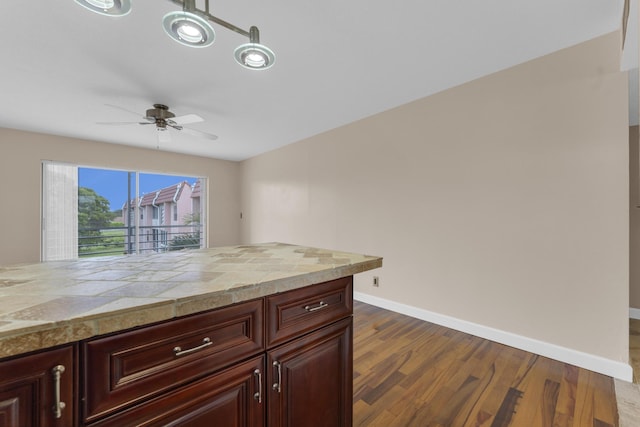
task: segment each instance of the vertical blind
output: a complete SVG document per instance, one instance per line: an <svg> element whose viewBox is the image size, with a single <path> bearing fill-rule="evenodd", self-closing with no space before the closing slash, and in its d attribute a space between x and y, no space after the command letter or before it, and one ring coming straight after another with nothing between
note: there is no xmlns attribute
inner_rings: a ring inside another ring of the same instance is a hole
<svg viewBox="0 0 640 427"><path fill-rule="evenodd" d="M50 162L43 162L42 171L42 228L41 257L43 261L52 261L78 258L78 168L72 165Z"/></svg>

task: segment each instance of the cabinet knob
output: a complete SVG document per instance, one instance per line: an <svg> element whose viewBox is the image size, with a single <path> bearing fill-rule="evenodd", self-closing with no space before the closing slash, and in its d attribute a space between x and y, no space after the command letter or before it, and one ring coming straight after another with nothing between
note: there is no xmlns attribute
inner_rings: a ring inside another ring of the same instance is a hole
<svg viewBox="0 0 640 427"><path fill-rule="evenodd" d="M173 351L174 351L175 356L180 356L189 354L205 348L213 344L213 343L210 338L206 337L205 337L202 344L193 348L184 350L179 346L174 347Z"/></svg>
<svg viewBox="0 0 640 427"><path fill-rule="evenodd" d="M281 363L277 361L273 361L273 368L274 366L277 370L277 382L272 385L272 389L280 394L281 390L282 374Z"/></svg>
<svg viewBox="0 0 640 427"><path fill-rule="evenodd" d="M262 377L261 373L259 369L255 369L254 372L254 376L256 376L258 381L258 390L254 395L254 399L259 401L258 402L258 403L262 403Z"/></svg>
<svg viewBox="0 0 640 427"><path fill-rule="evenodd" d="M320 301L319 305L313 307L308 305L303 308L308 312L313 312L318 310L323 309L329 306L330 305L324 302L325 301Z"/></svg>
<svg viewBox="0 0 640 427"><path fill-rule="evenodd" d="M54 385L54 402L53 411L55 418L61 418L62 414L62 410L66 407L66 403L61 401L61 376L65 371L65 367L62 365L56 365L52 370Z"/></svg>

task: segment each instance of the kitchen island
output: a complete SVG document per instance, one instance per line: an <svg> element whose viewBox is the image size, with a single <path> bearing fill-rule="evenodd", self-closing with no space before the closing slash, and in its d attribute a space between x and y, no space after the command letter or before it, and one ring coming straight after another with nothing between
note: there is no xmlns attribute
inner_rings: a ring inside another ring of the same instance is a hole
<svg viewBox="0 0 640 427"><path fill-rule="evenodd" d="M269 243L125 257L109 257L0 267L0 365L0 371L18 372L26 366L9 367L31 356L46 364L41 381L56 395L60 379L49 380L49 358L40 350L67 351L67 374L79 390L63 389L61 396L67 401L62 409L53 401L55 421L36 425L117 425L125 420L140 420L139 425L162 425L180 420L207 420L209 416L239 417L240 425L285 425L311 409L290 407L293 398L305 402L303 390L285 390L285 383L293 385L316 381L334 389L320 396L328 401L351 390L350 376L352 348L351 325L352 301L352 275L382 266L380 257L277 243ZM169 355L150 363L160 345L169 344ZM330 383L322 369L339 369L338 382ZM347 412L336 426L350 424L350 408L342 408ZM329 402L330 411L345 403ZM321 421L309 421L305 425L326 425ZM224 388L236 378L237 388ZM72 415L72 422L59 420ZM48 410L49 402L40 406ZM209 393L207 400L199 398Z"/></svg>

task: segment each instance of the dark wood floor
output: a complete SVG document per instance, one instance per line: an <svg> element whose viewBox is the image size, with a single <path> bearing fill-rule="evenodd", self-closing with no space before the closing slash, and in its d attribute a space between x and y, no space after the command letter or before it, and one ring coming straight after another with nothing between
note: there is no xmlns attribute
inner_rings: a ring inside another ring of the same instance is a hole
<svg viewBox="0 0 640 427"><path fill-rule="evenodd" d="M630 319L629 328L629 332L630 336L629 340L630 358L630 363L633 369L633 382L637 384L640 383L640 320L636 319Z"/></svg>
<svg viewBox="0 0 640 427"><path fill-rule="evenodd" d="M618 418L613 380L609 377L546 358L362 303L356 301L354 328L354 426L408 427L451 426L512 426L535 427L586 426L601 427L618 426Z"/></svg>

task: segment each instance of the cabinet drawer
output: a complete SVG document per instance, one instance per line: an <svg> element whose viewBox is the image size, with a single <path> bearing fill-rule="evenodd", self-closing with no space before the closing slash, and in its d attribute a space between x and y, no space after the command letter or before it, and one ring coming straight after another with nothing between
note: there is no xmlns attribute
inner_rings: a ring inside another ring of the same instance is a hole
<svg viewBox="0 0 640 427"><path fill-rule="evenodd" d="M263 300L255 300L160 324L83 342L83 372L84 380L83 395L84 421L90 422L108 414L186 383L259 353L264 350L263 329Z"/></svg>
<svg viewBox="0 0 640 427"><path fill-rule="evenodd" d="M333 322L351 315L353 311L353 303L352 276L339 279L267 297L266 301L267 319L267 347L269 348Z"/></svg>
<svg viewBox="0 0 640 427"><path fill-rule="evenodd" d="M96 422L92 427L121 427L125 426L152 427L184 426L225 427L262 427L265 423L265 384L263 380L264 370L264 355L242 363L179 388L167 394L151 399L124 411L107 417Z"/></svg>

